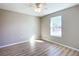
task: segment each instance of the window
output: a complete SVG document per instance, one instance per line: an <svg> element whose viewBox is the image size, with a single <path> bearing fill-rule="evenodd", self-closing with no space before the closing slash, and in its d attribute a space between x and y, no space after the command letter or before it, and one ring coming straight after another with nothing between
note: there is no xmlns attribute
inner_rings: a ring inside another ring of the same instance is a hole
<svg viewBox="0 0 79 59"><path fill-rule="evenodd" d="M57 17L52 17L50 20L50 35L52 36L61 37L62 35L62 16L55 16Z"/></svg>

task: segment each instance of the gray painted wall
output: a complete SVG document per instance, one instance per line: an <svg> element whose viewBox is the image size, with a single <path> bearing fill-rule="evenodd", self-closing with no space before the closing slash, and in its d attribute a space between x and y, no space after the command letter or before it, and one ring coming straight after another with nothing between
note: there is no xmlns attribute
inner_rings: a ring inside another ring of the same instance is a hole
<svg viewBox="0 0 79 59"><path fill-rule="evenodd" d="M4 10L0 10L0 46L2 46L15 43L23 41L27 41L31 39L32 38L39 39L40 33L40 21L38 17L35 17L27 15L14 12Z"/></svg>
<svg viewBox="0 0 79 59"><path fill-rule="evenodd" d="M60 11L53 13L49 15L45 16L41 18L41 39L53 41L66 45L70 46L71 47L79 49L79 5L77 6L73 6L75 7L70 8ZM63 29L62 27L63 31L62 29L63 35L62 37L56 37L50 36L50 18L56 16L62 16L63 18L62 17L63 22L62 20L63 26L62 24Z"/></svg>

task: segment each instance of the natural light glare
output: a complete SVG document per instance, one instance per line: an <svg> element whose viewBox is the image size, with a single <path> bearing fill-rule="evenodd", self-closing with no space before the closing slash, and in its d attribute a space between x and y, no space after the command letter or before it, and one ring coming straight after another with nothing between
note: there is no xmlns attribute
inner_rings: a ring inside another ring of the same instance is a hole
<svg viewBox="0 0 79 59"><path fill-rule="evenodd" d="M33 49L35 46L35 35L33 35L30 39L30 44L32 47Z"/></svg>

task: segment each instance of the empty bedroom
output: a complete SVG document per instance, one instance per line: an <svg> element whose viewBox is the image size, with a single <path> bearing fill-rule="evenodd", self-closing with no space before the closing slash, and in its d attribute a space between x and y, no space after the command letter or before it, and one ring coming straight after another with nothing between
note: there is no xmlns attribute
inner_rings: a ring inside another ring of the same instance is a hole
<svg viewBox="0 0 79 59"><path fill-rule="evenodd" d="M79 4L77 3L0 3L0 56L79 56Z"/></svg>

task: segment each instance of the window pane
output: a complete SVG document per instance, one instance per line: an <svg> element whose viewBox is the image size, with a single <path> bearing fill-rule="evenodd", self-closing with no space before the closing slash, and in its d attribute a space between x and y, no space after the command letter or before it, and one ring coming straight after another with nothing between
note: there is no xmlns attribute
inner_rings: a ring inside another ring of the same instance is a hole
<svg viewBox="0 0 79 59"><path fill-rule="evenodd" d="M61 24L62 20L62 17L60 16L55 16L57 17L52 17L50 21L50 32L51 36L56 36L61 37L62 35L62 22Z"/></svg>

